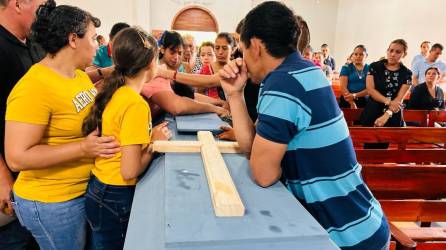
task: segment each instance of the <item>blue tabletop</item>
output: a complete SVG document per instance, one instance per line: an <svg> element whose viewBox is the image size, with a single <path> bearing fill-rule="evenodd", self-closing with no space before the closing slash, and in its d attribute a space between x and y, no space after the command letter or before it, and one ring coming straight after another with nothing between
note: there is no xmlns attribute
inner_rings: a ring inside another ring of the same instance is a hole
<svg viewBox="0 0 446 250"><path fill-rule="evenodd" d="M268 188L263 188L255 184L252 180L248 161L243 155L235 154L224 154L223 157L246 209L245 216L241 217L215 217L206 177L200 153L168 153L154 160L146 173L140 180L137 185L124 249L210 249L214 250L253 249L322 249L326 250L338 249L331 241L326 232L290 193L286 189L280 182ZM169 126L175 131L174 140L197 140L196 135L186 134L177 134L173 120Z"/></svg>

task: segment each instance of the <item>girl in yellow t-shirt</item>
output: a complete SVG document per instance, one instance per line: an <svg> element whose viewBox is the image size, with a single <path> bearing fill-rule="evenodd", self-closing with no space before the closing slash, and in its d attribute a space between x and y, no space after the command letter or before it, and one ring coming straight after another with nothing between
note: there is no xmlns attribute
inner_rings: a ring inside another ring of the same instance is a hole
<svg viewBox="0 0 446 250"><path fill-rule="evenodd" d="M119 32L115 38L112 51L115 68L110 77L105 79L103 90L97 96L90 113L84 121L83 132L87 134L99 127L99 131L104 135L113 136L120 142L121 152L112 158L97 158L92 172L93 175L89 182L86 197L86 210L87 218L92 230L92 249L122 249L126 233L137 178L146 168L153 156L149 144L156 140L168 140L171 136L171 132L167 127L167 122L156 127L151 131L151 118L149 106L140 94L143 84L152 78L156 70L157 46L155 40L142 31L136 28L127 28Z"/></svg>
<svg viewBox="0 0 446 250"><path fill-rule="evenodd" d="M21 224L29 230L37 241L41 249L54 249L77 250L85 249L87 222L85 218L85 193L94 159L100 155L104 157L112 157L119 149L119 145L113 141L112 137L104 138L98 137L98 132L93 132L85 137L81 129L83 120L87 115L96 95L96 90L84 70L91 62L97 49L96 36L96 29L100 24L99 20L83 10L76 7L64 5L56 6L55 1L49 0L38 9L32 31L34 41L40 44L47 55L42 61L32 66L14 87L7 100L5 140L6 159L11 170L21 171L13 187L14 195L13 208Z"/></svg>

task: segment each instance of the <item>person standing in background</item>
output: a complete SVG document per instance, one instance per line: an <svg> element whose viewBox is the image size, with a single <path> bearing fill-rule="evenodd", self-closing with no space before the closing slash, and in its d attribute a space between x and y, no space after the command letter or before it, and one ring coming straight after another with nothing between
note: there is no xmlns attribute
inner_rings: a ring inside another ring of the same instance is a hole
<svg viewBox="0 0 446 250"><path fill-rule="evenodd" d="M336 64L335 60L330 54L330 50L327 44L323 44L321 47L321 51L324 59L324 64L330 66L333 71L336 71Z"/></svg>
<svg viewBox="0 0 446 250"><path fill-rule="evenodd" d="M6 106L7 98L13 88L18 81L28 70L32 65L38 62L45 56L45 52L35 43L29 38L30 34L31 26L35 18L35 13L39 6L45 2L44 0L20 1L4 0L0 0L0 103L0 192L0 217L3 217L3 222L0 226L0 249L20 250L25 249L38 249L37 244L30 233L24 228L14 216L14 211L11 202L11 190L17 176L17 174L11 172L6 163L4 157L4 139Z"/></svg>

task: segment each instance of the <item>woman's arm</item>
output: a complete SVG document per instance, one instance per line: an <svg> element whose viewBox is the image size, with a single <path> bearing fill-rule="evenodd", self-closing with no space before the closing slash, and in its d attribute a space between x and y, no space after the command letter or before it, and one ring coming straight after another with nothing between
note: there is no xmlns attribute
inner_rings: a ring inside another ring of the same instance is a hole
<svg viewBox="0 0 446 250"><path fill-rule="evenodd" d="M389 106L390 100L385 97L379 92L375 89L374 77L372 75L368 75L366 79L366 89L369 94L375 101L383 103Z"/></svg>
<svg viewBox="0 0 446 250"><path fill-rule="evenodd" d="M121 168L121 173L122 177L126 180L130 180L135 178L139 176L146 168L152 159L153 158L153 154L150 143L146 149L142 149L142 145L127 145L122 147ZM172 132L167 128L168 122L163 122L157 126L153 129L151 141L165 140L169 140L172 136Z"/></svg>
<svg viewBox="0 0 446 250"><path fill-rule="evenodd" d="M191 86L196 87L207 88L212 87L216 87L220 86L220 80L218 74L208 75L191 74L187 73L178 72L171 70L160 68L158 68L157 75L167 79L174 80L181 83Z"/></svg>
<svg viewBox="0 0 446 250"><path fill-rule="evenodd" d="M41 144L41 142L46 130L47 125L37 125L19 122L10 121L6 121L5 137L6 159L10 168L14 171L18 171L50 168L65 163L78 160L84 158L93 158L97 157L112 158L119 150L119 146L113 137L99 137L98 131L91 132L85 139L78 142L67 143L62 145L51 145Z"/></svg>
<svg viewBox="0 0 446 250"><path fill-rule="evenodd" d="M162 91L152 95L151 99L154 103L158 105L164 110L176 116L177 115L190 114L207 113L211 112L216 113L220 116L225 116L229 115L229 111L223 108L207 103L200 102L186 97L179 96L172 92L168 91Z"/></svg>
<svg viewBox="0 0 446 250"><path fill-rule="evenodd" d="M196 101L212 104L221 107L225 108L225 109L229 110L229 105L226 101L219 99L210 97L196 92L194 96Z"/></svg>

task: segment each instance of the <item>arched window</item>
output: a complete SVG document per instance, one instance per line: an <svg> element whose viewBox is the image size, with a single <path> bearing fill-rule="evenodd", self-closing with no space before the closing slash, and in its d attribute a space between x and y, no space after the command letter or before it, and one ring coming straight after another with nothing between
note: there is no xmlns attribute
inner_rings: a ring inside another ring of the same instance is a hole
<svg viewBox="0 0 446 250"><path fill-rule="evenodd" d="M203 7L199 6L187 6L178 12L174 18L172 22L171 30L184 30L197 31L210 32L214 32L218 33L218 24L216 19L214 15L208 10Z"/></svg>

